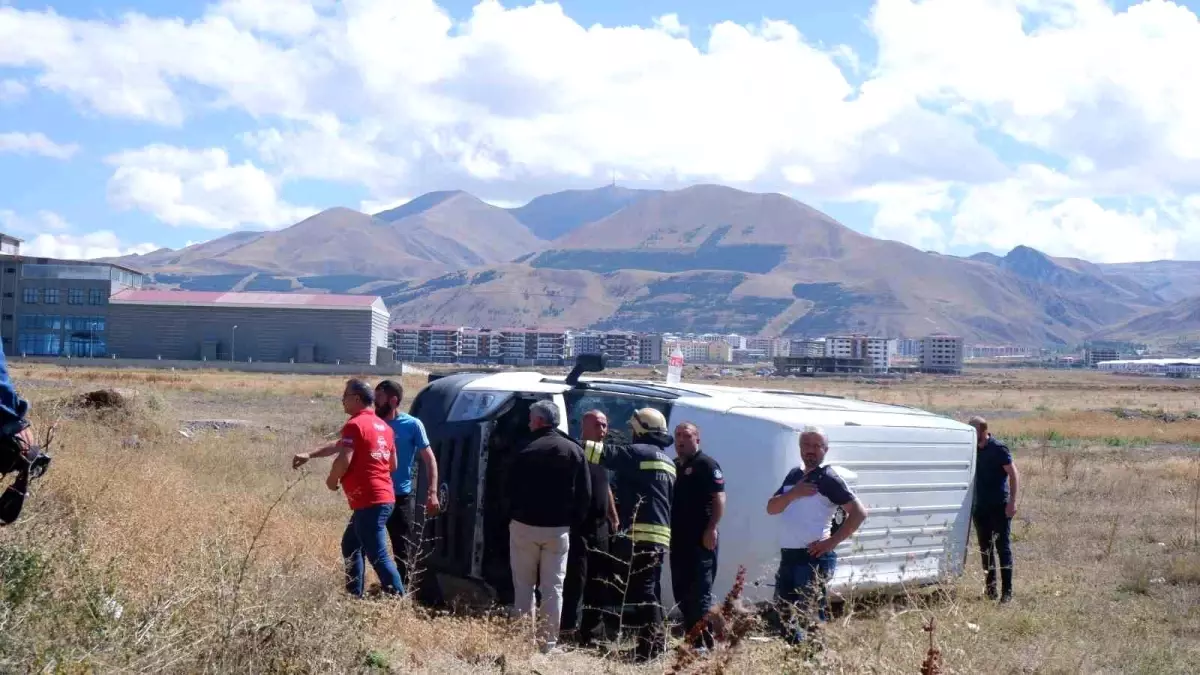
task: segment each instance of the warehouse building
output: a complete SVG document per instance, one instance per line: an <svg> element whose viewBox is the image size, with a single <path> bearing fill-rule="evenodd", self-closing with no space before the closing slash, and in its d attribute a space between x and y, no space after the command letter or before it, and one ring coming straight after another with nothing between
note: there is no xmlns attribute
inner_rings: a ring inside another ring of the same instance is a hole
<svg viewBox="0 0 1200 675"><path fill-rule="evenodd" d="M113 357L141 359L361 364L375 365L386 361L391 352L387 347L389 314L379 296L242 292L204 292L126 289L109 298L108 351Z"/></svg>

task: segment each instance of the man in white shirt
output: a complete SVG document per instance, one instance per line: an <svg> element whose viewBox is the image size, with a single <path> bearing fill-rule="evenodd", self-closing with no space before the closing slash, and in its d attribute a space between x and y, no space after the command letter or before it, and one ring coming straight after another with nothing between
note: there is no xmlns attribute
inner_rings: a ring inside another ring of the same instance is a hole
<svg viewBox="0 0 1200 675"><path fill-rule="evenodd" d="M810 620L800 623L796 614L807 615L807 610L815 600L818 607L818 621L825 622L829 616L826 583L833 575L837 558L834 549L853 534L867 517L865 509L833 467L824 463L829 441L823 430L806 426L800 434L800 449L803 466L792 469L767 504L767 514L780 517L779 534L781 557L775 583L775 601L787 631L787 639L797 643L803 641ZM845 520L833 528L833 517L839 508L845 512Z"/></svg>

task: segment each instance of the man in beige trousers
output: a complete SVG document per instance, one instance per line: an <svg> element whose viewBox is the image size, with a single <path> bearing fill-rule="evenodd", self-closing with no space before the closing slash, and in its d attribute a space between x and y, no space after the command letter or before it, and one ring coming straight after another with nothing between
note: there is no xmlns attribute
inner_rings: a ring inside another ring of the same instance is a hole
<svg viewBox="0 0 1200 675"><path fill-rule="evenodd" d="M538 635L542 651L548 653L556 649L560 624L571 527L580 525L587 516L591 499L590 472L580 446L558 429L560 413L553 401L538 401L531 406L529 423L533 436L527 446L516 454L509 468L506 492L510 510L510 562L514 587L514 611L525 618L532 614L535 585L540 591L542 603L538 625Z"/></svg>

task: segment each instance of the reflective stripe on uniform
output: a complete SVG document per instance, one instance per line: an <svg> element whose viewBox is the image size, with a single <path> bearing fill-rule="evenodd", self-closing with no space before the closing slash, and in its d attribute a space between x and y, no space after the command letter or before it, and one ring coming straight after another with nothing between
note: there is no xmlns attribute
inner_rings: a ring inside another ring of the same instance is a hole
<svg viewBox="0 0 1200 675"><path fill-rule="evenodd" d="M645 523L634 523L631 529L631 539L635 542L644 542L660 544L669 546L671 542L671 530L668 526Z"/></svg>
<svg viewBox="0 0 1200 675"><path fill-rule="evenodd" d="M603 442L590 440L584 442L585 459L592 464L600 464L603 454Z"/></svg>
<svg viewBox="0 0 1200 675"><path fill-rule="evenodd" d="M676 474L676 469L673 463L661 460L650 460L640 462L639 469L644 470L654 470L668 472L673 478Z"/></svg>

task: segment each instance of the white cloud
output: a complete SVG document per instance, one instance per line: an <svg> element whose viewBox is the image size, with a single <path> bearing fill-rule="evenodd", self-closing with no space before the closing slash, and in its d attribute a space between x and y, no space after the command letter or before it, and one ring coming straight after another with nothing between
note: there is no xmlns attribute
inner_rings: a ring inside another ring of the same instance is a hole
<svg viewBox="0 0 1200 675"><path fill-rule="evenodd" d="M365 186L372 213L392 196L460 187L497 203L520 202L538 192L605 182L612 173L648 186L713 180L757 190L802 190L810 199L866 202L877 206L873 232L926 248L1005 247L1025 242L1053 253L1111 259L1178 254L1200 238L1200 223L1183 204L1200 190L1200 90L1190 72L1200 59L1200 20L1185 6L1147 0L1119 13L1102 0L877 0L868 23L879 53L838 44L828 47L784 21L685 27L677 15L646 16L641 26L582 26L552 2L507 8L495 0L480 1L465 21L457 22L432 0L221 0L193 22L125 14L115 19L75 20L57 14L0 7L0 64L29 70L29 84L63 94L90 111L174 126L220 106L244 111L259 121L241 139L258 163L232 164L220 150L188 151L157 146L120 155L109 188L114 204L146 210L169 223L226 228L248 223L276 227L306 212L280 199L280 182L306 178Z"/></svg>
<svg viewBox="0 0 1200 675"><path fill-rule="evenodd" d="M173 87L198 85L211 95L204 104L237 107L253 114L285 114L298 112L306 105L307 82L322 75L324 67L297 51L276 46L240 28L224 16L214 15L189 23L176 19L152 19L136 13L123 14L118 21L68 19L50 10L39 12L0 6L0 66L36 69L38 86L67 95L100 113L177 125L185 119L185 100Z"/></svg>
<svg viewBox="0 0 1200 675"><path fill-rule="evenodd" d="M653 23L655 27L671 36L680 37L687 37L689 33L688 27L682 25L677 14L671 13L660 16L654 19Z"/></svg>
<svg viewBox="0 0 1200 675"><path fill-rule="evenodd" d="M933 217L952 207L954 203L950 195L950 184L945 182L877 184L857 191L850 197L855 201L873 202L878 208L873 220L872 234L878 237L901 241L922 250L945 250L947 239L945 227Z"/></svg>
<svg viewBox="0 0 1200 675"><path fill-rule="evenodd" d="M160 247L149 243L131 244L123 243L113 231L103 230L82 234L74 232L73 226L62 216L52 211L38 211L32 216L23 216L11 210L0 210L0 227L7 233L22 237L21 253L25 255L69 259L84 259L119 256L134 253L147 253Z"/></svg>
<svg viewBox="0 0 1200 675"><path fill-rule="evenodd" d="M126 151L109 157L105 160L116 168L108 184L108 198L116 208L143 210L168 224L178 226L189 225L215 229L231 229L245 226L284 227L315 213L316 209L293 206L280 198L275 179L248 161L233 165L223 149L192 150L164 145L151 145L138 150Z"/></svg>
<svg viewBox="0 0 1200 675"><path fill-rule="evenodd" d="M1173 258L1187 240L1200 244L1200 209L1191 209L1192 200L1178 203L1158 202L1153 207L1116 209L1105 207L1087 196L1087 185L1037 164L1020 167L1013 177L1002 181L963 188L959 195L950 183L874 185L856 192L851 199L874 203L879 208L873 220L873 235L899 240L924 249L993 250L1006 251L1021 244L1057 255L1078 257L1098 262L1124 262Z"/></svg>
<svg viewBox="0 0 1200 675"><path fill-rule="evenodd" d="M303 0L222 0L211 9L210 14L215 17L224 17L241 27L260 32L292 37L301 37L309 34L316 29L319 19L318 9L323 9L328 3Z"/></svg>
<svg viewBox="0 0 1200 675"><path fill-rule="evenodd" d="M74 144L58 144L39 132L27 133L17 132L0 133L0 153L11 153L25 155L38 155L55 159L70 159L80 148Z"/></svg>
<svg viewBox="0 0 1200 675"><path fill-rule="evenodd" d="M11 210L0 210L0 228L6 233L24 237L47 231L56 232L64 232L70 229L69 223L61 216L55 212L44 210L39 211L31 217L22 216Z"/></svg>
<svg viewBox="0 0 1200 675"><path fill-rule="evenodd" d="M850 110L880 105L845 101L853 92L832 55L811 45L788 23L770 20L749 27L723 21L694 44L676 15L657 16L652 27L581 27L555 3L506 9L493 0L480 1L467 21L457 24L430 0L351 0L329 14L302 2L275 0L268 3L222 2L197 21L155 20L131 13L114 22L72 20L50 13L0 9L0 63L39 70L37 82L103 113L178 125L200 105L232 105L256 115L283 117L292 122L247 135L247 140L286 175L337 180L352 176L378 194L390 194L424 180L447 188L494 181L516 183L602 178L613 172L654 180L769 181L783 185L780 164L801 164L821 170L857 153L857 136L887 120L876 112ZM516 200L529 194L505 194L493 197Z"/></svg>
<svg viewBox="0 0 1200 675"><path fill-rule="evenodd" d="M10 103L19 101L26 97L29 90L27 86L18 80L8 79L0 80L0 103Z"/></svg>
<svg viewBox="0 0 1200 675"><path fill-rule="evenodd" d="M1200 231L1200 218L1176 223L1159 213L1162 208L1124 209L1105 208L1094 200L1083 196L1084 188L1064 175L1038 167L1025 167L1017 176L1002 182L969 188L957 206L950 222L955 233L951 244L1005 250L1022 244L1059 255L1079 257L1098 262L1123 262L1172 258L1187 229Z"/></svg>
<svg viewBox="0 0 1200 675"><path fill-rule="evenodd" d="M149 243L130 245L123 243L116 234L107 229L80 235L72 234L39 234L22 245L21 253L26 255L67 259L85 259L115 257L133 254L144 254L159 249L157 245Z"/></svg>
<svg viewBox="0 0 1200 675"><path fill-rule="evenodd" d="M1195 181L1196 167L1180 167L1179 163L1200 161L1200 90L1194 84L1192 64L1200 60L1200 21L1190 9L1170 2L1146 1L1118 13L1101 0L925 0L879 0L870 22L879 42L879 80L930 101L959 106L982 124L1002 131L1015 139L1069 159L1090 162L1101 171L1143 165L1166 185L1184 177L1181 168Z"/></svg>

